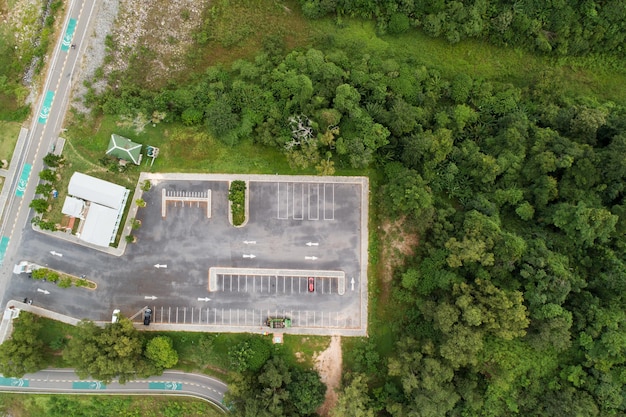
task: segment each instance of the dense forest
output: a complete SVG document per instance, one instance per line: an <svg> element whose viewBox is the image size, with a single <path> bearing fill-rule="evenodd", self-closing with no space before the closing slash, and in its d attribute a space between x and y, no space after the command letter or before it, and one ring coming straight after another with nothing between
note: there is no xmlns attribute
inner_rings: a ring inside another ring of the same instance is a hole
<svg viewBox="0 0 626 417"><path fill-rule="evenodd" d="M252 136L259 146L281 147L294 168L316 168L320 174L332 174L336 168L375 167L381 174L374 203L377 216L401 222L407 233L419 234L419 249L395 274L389 302L395 312L389 325L395 342L392 356L382 357L366 347L346 377L335 416L406 416L481 415L588 416L626 413L626 267L624 260L626 221L626 108L587 97L564 97L558 78L548 72L537 75L529 89L460 75L446 80L436 70L399 58L368 53L357 43L331 39L319 48L283 52L279 39L267 39L265 50L252 61L238 60L231 68L212 67L191 84L152 92L124 85L92 99L94 107L107 114L168 114L165 119L204 129L230 145ZM266 409L240 415L281 415Z"/></svg>
<svg viewBox="0 0 626 417"><path fill-rule="evenodd" d="M429 35L435 37L443 37L453 44L467 38L485 38L499 45L519 46L544 53L554 53L558 55L580 55L592 52L616 54L623 57L626 51L626 3L620 0L595 1L565 0L544 1L477 0L468 1L446 0L415 1L411 0L300 0L304 14L311 19L333 14L337 16L357 16L368 19L376 18L380 30L389 33L401 33L411 27L419 28Z"/></svg>

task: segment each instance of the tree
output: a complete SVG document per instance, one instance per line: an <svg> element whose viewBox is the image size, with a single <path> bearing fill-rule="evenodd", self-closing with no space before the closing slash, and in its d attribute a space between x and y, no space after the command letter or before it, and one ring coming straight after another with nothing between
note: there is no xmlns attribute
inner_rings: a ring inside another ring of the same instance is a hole
<svg viewBox="0 0 626 417"><path fill-rule="evenodd" d="M368 394L367 376L360 374L356 374L350 382L343 390L340 394L335 408L331 412L332 417L373 417L376 415L374 410L371 406L372 401Z"/></svg>
<svg viewBox="0 0 626 417"><path fill-rule="evenodd" d="M43 159L44 164L48 166L49 167L57 167L62 163L64 159L62 155L57 155L50 153L48 153Z"/></svg>
<svg viewBox="0 0 626 417"><path fill-rule="evenodd" d="M29 207L33 208L37 213L45 213L48 209L49 205L47 199L39 198L41 199L35 199L30 202Z"/></svg>
<svg viewBox="0 0 626 417"><path fill-rule="evenodd" d="M53 183L55 183L57 179L56 174L53 170L49 169L45 169L39 172L39 179Z"/></svg>
<svg viewBox="0 0 626 417"><path fill-rule="evenodd" d="M311 371L303 371L295 368L292 372L292 382L288 385L289 397L299 415L311 415L315 414L316 409L323 403L326 391L326 387L321 381L317 372Z"/></svg>
<svg viewBox="0 0 626 417"><path fill-rule="evenodd" d="M211 102L207 107L205 113L205 120L208 130L216 137L222 139L230 132L240 125L240 118L238 114L234 112L229 102L224 98L222 97Z"/></svg>
<svg viewBox="0 0 626 417"><path fill-rule="evenodd" d="M44 364L44 345L39 337L38 333L42 326L37 317L31 313L25 311L21 311L19 317L13 320L14 329L10 339L0 345L0 372L3 376L21 378L24 374L35 372L43 368Z"/></svg>
<svg viewBox="0 0 626 417"><path fill-rule="evenodd" d="M64 357L75 366L77 374L82 378L91 377L105 382L109 382L116 378L122 383L135 376L147 376L149 369L142 355L142 343L140 334L134 327L130 320L122 317L118 322L107 324L104 329L97 327L93 322L86 320L81 321L77 326L77 334L69 342L63 353Z"/></svg>
<svg viewBox="0 0 626 417"><path fill-rule="evenodd" d="M178 355L176 351L173 347L173 343L170 337L164 336L159 336L152 339L147 343L145 353L146 358L152 362L155 367L159 370L171 368L178 362Z"/></svg>
<svg viewBox="0 0 626 417"><path fill-rule="evenodd" d="M53 191L54 187L49 183L42 183L37 185L35 193L36 194L47 196Z"/></svg>
<svg viewBox="0 0 626 417"><path fill-rule="evenodd" d="M390 18L388 25L388 29L389 33L394 35L396 34L400 34L405 32L409 29L410 25L409 19L406 15L399 13L393 13Z"/></svg>

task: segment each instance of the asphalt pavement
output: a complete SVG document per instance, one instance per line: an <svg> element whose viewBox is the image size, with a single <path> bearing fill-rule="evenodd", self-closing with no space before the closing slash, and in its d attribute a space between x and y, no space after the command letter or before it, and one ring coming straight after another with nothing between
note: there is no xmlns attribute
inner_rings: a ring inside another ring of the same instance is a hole
<svg viewBox="0 0 626 417"><path fill-rule="evenodd" d="M110 395L114 394L127 395L131 394L154 395L167 395L190 396L212 403L223 411L228 411L223 403L224 394L227 390L226 384L214 378L204 375L194 374L177 371L164 371L162 375L152 377L144 379L134 379L122 384L114 381L108 384L93 380L81 380L73 369L48 369L27 375L21 378L8 378L0 376L0 391L26 393L40 393L91 394Z"/></svg>

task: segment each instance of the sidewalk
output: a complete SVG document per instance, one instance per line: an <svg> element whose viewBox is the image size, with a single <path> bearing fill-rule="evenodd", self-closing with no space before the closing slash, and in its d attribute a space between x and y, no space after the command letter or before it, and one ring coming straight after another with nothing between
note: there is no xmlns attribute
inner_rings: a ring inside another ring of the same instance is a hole
<svg viewBox="0 0 626 417"><path fill-rule="evenodd" d="M12 187L16 173L19 164L17 162L22 152L25 145L29 130L25 128L21 128L20 132L9 166L8 170L1 169L0 176L6 177L0 195L0 220L4 212L9 193Z"/></svg>
<svg viewBox="0 0 626 417"><path fill-rule="evenodd" d="M39 307L14 300L9 300L3 314L2 321L0 324L0 344L4 342L10 335L12 331L12 320L17 317L21 311L27 311L39 316L66 323L74 326L78 324L80 320Z"/></svg>

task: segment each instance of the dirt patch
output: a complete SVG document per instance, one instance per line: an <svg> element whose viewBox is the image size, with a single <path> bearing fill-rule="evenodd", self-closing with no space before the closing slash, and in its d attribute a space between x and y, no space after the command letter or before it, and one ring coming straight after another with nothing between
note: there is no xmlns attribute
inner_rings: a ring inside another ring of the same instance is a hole
<svg viewBox="0 0 626 417"><path fill-rule="evenodd" d="M337 400L337 390L340 386L342 371L342 359L341 340L340 336L332 336L330 344L327 349L320 353L315 360L315 368L319 373L322 381L327 387L325 401L318 410L320 416L325 417L330 415L330 411L335 407Z"/></svg>
<svg viewBox="0 0 626 417"><path fill-rule="evenodd" d="M404 264L406 257L413 255L415 249L419 243L418 235L408 230L405 221L404 217L392 222L387 219L383 221L380 227L381 233L380 237L382 249L381 259L379 263L380 267L380 274L382 286L381 299L385 301L388 297L393 276L393 271Z"/></svg>
<svg viewBox="0 0 626 417"><path fill-rule="evenodd" d="M130 63L139 52L146 65L142 67L151 69L143 73L146 85L160 84L176 73L184 70L185 55L193 44L193 34L202 22L203 4L184 0L155 0L147 2L143 0L121 0L120 10L112 37L113 44L112 53L112 58L105 69L106 74L115 71L125 71Z"/></svg>

